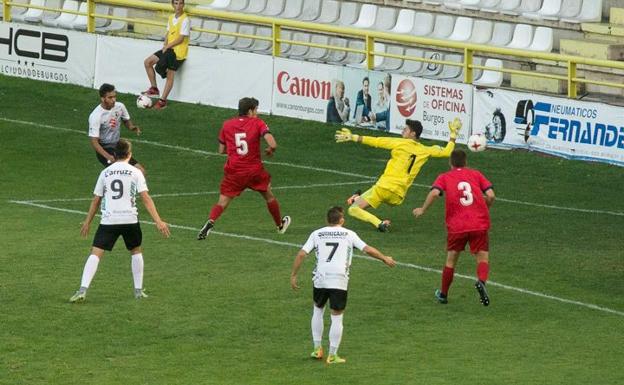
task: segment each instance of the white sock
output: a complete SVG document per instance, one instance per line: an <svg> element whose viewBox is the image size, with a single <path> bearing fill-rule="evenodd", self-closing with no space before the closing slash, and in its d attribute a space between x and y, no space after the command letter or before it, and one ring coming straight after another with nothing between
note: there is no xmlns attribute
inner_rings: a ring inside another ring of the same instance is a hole
<svg viewBox="0 0 624 385"><path fill-rule="evenodd" d="M313 307L313 313L311 321L311 327L313 340L314 344L314 348L321 346L324 326L324 322L323 318L324 312L324 307L320 308L315 305Z"/></svg>
<svg viewBox="0 0 624 385"><path fill-rule="evenodd" d="M343 324L342 322L343 318L343 314L337 315L331 314L331 325L329 333L330 349L329 354L337 354L338 349L341 341L343 329Z"/></svg>
<svg viewBox="0 0 624 385"><path fill-rule="evenodd" d="M134 284L135 289L143 289L143 278L144 264L143 257L142 253L132 255L131 266L133 276Z"/></svg>
<svg viewBox="0 0 624 385"><path fill-rule="evenodd" d="M81 282L81 287L88 288L97 270L99 262L99 257L98 257L92 253L88 258L85 264L83 271Z"/></svg>

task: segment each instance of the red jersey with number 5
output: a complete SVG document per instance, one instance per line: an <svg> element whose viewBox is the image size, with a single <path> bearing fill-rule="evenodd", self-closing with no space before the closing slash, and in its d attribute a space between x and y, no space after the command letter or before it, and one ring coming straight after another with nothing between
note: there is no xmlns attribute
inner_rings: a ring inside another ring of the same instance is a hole
<svg viewBox="0 0 624 385"><path fill-rule="evenodd" d="M431 187L437 189L446 194L445 202L446 204L446 224L448 233L460 233L472 231L477 231L488 230L490 226L489 210L482 193L492 188L492 184L478 171L470 168L454 168L450 171L439 175Z"/></svg>
<svg viewBox="0 0 624 385"><path fill-rule="evenodd" d="M264 121L256 117L240 116L225 121L219 135L219 142L226 146L227 160L224 169L227 173L247 173L256 171L263 168L260 150L260 142L262 137L269 132L269 128Z"/></svg>

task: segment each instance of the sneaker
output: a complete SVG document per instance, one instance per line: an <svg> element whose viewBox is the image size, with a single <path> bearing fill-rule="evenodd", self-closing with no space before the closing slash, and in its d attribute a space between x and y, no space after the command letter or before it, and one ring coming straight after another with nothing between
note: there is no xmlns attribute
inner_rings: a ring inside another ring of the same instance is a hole
<svg viewBox="0 0 624 385"><path fill-rule="evenodd" d="M284 234L289 226L291 222L291 218L288 216L284 216L282 219L281 224L282 225L278 226L277 231L279 234Z"/></svg>
<svg viewBox="0 0 624 385"><path fill-rule="evenodd" d="M322 346L320 346L317 348L310 354L311 358L318 359L322 359L324 354Z"/></svg>
<svg viewBox="0 0 624 385"><path fill-rule="evenodd" d="M159 109L163 109L167 107L167 101L163 99L159 99L153 106L153 108L159 110Z"/></svg>
<svg viewBox="0 0 624 385"><path fill-rule="evenodd" d="M478 280L475 284L475 288L476 288L478 292L480 297L480 301L484 306L488 306L490 301L489 302L489 298L485 285L485 283L480 280Z"/></svg>
<svg viewBox="0 0 624 385"><path fill-rule="evenodd" d="M347 204L347 205L351 206L355 201L362 193L361 190L356 190L351 197L348 198L346 202Z"/></svg>
<svg viewBox="0 0 624 385"><path fill-rule="evenodd" d="M159 90L157 87L150 87L150 88L141 94L151 97L156 97L160 95Z"/></svg>
<svg viewBox="0 0 624 385"><path fill-rule="evenodd" d="M214 223L212 220L208 220L201 229L197 236L197 240L205 240L208 235L214 227Z"/></svg>
<svg viewBox="0 0 624 385"><path fill-rule="evenodd" d="M68 300L72 303L84 302L86 298L86 291L79 291L81 290L78 291Z"/></svg>
<svg viewBox="0 0 624 385"><path fill-rule="evenodd" d="M327 364L341 364L346 362L346 359L344 359L340 357L336 354L329 354L326 361Z"/></svg>
<svg viewBox="0 0 624 385"><path fill-rule="evenodd" d="M384 220L377 226L378 231L383 232L388 232L391 223L390 220Z"/></svg>
<svg viewBox="0 0 624 385"><path fill-rule="evenodd" d="M148 296L144 291L144 289L135 289L134 291L134 295L135 299L149 298L148 297Z"/></svg>
<svg viewBox="0 0 624 385"><path fill-rule="evenodd" d="M438 289L436 289L434 294L438 302L442 304L447 304L448 302L448 300L447 295L442 294L442 292Z"/></svg>

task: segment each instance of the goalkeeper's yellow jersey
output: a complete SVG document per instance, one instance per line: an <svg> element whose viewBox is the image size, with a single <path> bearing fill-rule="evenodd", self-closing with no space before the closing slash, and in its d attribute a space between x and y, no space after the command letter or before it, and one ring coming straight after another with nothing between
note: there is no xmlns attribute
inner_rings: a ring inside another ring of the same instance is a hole
<svg viewBox="0 0 624 385"><path fill-rule="evenodd" d="M362 136L362 143L368 146L387 149L391 150L391 158L387 163L383 174L376 183L376 185L392 192L403 198L424 164L427 162L430 157L449 157L455 147L455 143L450 140L444 148L437 145L431 146L424 145L412 139L400 138L376 137Z"/></svg>

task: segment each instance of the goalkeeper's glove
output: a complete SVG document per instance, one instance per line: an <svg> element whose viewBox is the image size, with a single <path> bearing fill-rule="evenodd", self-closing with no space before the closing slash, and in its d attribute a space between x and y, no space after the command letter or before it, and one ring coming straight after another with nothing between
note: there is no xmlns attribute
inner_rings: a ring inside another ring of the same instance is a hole
<svg viewBox="0 0 624 385"><path fill-rule="evenodd" d="M450 133L450 139L456 139L458 134L462 126L462 122L459 118L455 118L452 122L448 122L448 125Z"/></svg>
<svg viewBox="0 0 624 385"><path fill-rule="evenodd" d="M342 128L341 130L337 130L335 134L335 139L337 143L339 143L351 141L357 142L359 139L359 135L353 134L351 132L348 128Z"/></svg>

